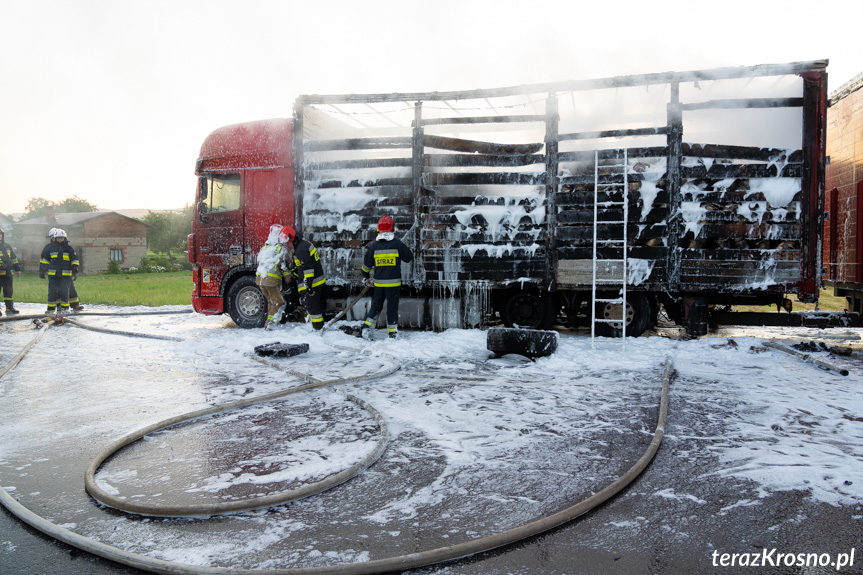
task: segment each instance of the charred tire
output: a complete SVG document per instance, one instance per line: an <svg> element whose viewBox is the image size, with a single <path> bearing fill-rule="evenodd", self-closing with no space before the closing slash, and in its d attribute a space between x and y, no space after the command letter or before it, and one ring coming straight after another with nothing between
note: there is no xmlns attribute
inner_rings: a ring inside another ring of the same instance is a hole
<svg viewBox="0 0 863 575"><path fill-rule="evenodd" d="M625 309L626 327L626 335L630 337L637 337L643 334L651 325L655 323L656 309L648 295L643 293L633 293L628 295ZM620 304L612 304L605 302L596 303L596 319L620 318L619 308ZM623 331L620 322L616 323L597 323L595 328L596 334L605 337L622 337Z"/></svg>
<svg viewBox="0 0 863 575"><path fill-rule="evenodd" d="M492 328L487 331L487 349L499 356L510 354L517 354L531 358L548 356L556 351L558 344L558 332L540 330L524 329Z"/></svg>
<svg viewBox="0 0 863 575"><path fill-rule="evenodd" d="M262 357L291 357L303 354L309 351L309 343L293 344L283 344L280 342L273 343L260 345L254 348L255 354Z"/></svg>
<svg viewBox="0 0 863 575"><path fill-rule="evenodd" d="M265 326L267 315L267 300L256 284L254 276L242 276L228 289L227 300L227 311L234 322L241 328L259 328Z"/></svg>
<svg viewBox="0 0 863 575"><path fill-rule="evenodd" d="M501 311L501 319L506 327L518 327L532 329L550 329L555 318L552 294L543 294L534 290L524 290L510 293L504 296Z"/></svg>

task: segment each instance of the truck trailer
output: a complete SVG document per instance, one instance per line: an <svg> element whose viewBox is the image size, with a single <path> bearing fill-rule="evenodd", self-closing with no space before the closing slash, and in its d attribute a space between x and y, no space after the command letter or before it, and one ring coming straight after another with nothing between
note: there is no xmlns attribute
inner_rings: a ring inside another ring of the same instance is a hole
<svg viewBox="0 0 863 575"><path fill-rule="evenodd" d="M863 73L852 80L830 94L827 113L827 144L826 191L824 245L825 284L833 289L834 295L847 298L849 311L863 315L863 145Z"/></svg>
<svg viewBox="0 0 863 575"><path fill-rule="evenodd" d="M555 325L590 325L597 335L639 335L654 324L659 310L693 330L706 328L704 308L742 304L782 306L788 293L814 302L820 290L827 62L819 61L637 75L467 91L299 96L291 117L238 124L217 129L204 140L196 165L196 210L187 250L194 267L193 309L202 314L228 314L241 327L263 326L267 304L255 284L256 256L273 223L292 226L318 248L327 278L325 317L338 315L361 288L363 247L375 238L377 219L387 214L416 257L402 266L401 326L438 330L493 324L545 329ZM356 306L346 318L364 319L364 306Z"/></svg>

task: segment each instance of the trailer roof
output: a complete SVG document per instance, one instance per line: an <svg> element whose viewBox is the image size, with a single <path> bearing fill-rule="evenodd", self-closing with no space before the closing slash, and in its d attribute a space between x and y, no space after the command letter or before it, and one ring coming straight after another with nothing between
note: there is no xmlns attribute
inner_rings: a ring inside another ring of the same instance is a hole
<svg viewBox="0 0 863 575"><path fill-rule="evenodd" d="M828 106L832 106L847 96L853 93L863 86L863 72L862 72L841 86L831 94L829 95Z"/></svg>
<svg viewBox="0 0 863 575"><path fill-rule="evenodd" d="M457 100L483 98L542 92L561 92L637 86L678 82L715 80L764 76L774 76L812 72L825 72L828 64L828 59L782 64L765 64L753 66L729 67L701 70L620 76L588 80L575 80L498 88L440 92L426 92L326 95L300 95L295 102L295 107L311 104L324 104L434 100Z"/></svg>

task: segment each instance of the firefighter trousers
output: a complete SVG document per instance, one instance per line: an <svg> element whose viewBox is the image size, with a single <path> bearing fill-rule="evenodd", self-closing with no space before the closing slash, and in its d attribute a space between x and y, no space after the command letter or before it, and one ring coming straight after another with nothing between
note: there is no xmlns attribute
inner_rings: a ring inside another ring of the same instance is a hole
<svg viewBox="0 0 863 575"><path fill-rule="evenodd" d="M400 293L400 286L394 286L392 287L374 287L372 299L372 304L366 319L366 324L372 328L376 325L378 317L384 306L384 300L386 300L386 323L389 332L397 331L398 323L398 312Z"/></svg>
<svg viewBox="0 0 863 575"><path fill-rule="evenodd" d="M277 278L266 276L256 276L257 284L266 298L268 303L268 319L272 320L285 305L285 301L281 289L282 282Z"/></svg>
<svg viewBox="0 0 863 575"><path fill-rule="evenodd" d="M48 310L53 312L58 304L63 310L68 310L69 306L69 293L72 280L71 276L61 276L55 275L48 278Z"/></svg>
<svg viewBox="0 0 863 575"><path fill-rule="evenodd" d="M3 295L3 299L6 309L13 309L13 281L12 272L10 271L4 275L0 275L0 291Z"/></svg>

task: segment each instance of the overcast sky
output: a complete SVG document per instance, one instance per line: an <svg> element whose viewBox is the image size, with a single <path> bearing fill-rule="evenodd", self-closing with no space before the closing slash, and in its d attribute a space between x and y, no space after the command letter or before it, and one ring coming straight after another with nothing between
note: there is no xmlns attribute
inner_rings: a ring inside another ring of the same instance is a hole
<svg viewBox="0 0 863 575"><path fill-rule="evenodd" d="M0 36L0 213L22 212L29 197L40 197L55 201L77 195L104 209L172 209L193 202L194 163L204 137L220 126L263 118L290 117L295 96L305 93L358 93L404 91L447 91L632 74L829 59L829 88L831 92L863 71L859 31L863 7L861 0L840 0L822 4L805 1L632 1L598 2L534 0L323 1L201 0L0 0L3 32Z"/></svg>

